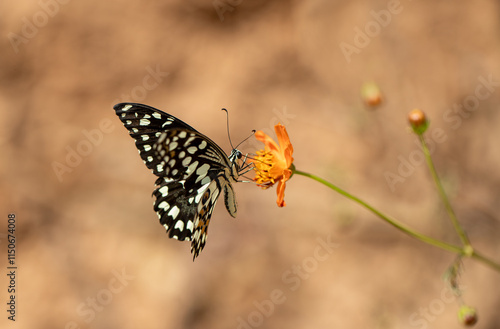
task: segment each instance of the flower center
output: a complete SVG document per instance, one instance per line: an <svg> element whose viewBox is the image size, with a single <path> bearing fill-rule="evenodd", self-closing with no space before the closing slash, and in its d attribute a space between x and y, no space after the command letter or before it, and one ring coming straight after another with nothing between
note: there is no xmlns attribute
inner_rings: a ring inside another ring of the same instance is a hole
<svg viewBox="0 0 500 329"><path fill-rule="evenodd" d="M275 181L280 179L281 177L272 176L271 172L272 168L276 165L276 160L274 156L271 152L263 150L258 150L254 162L255 167L254 168L256 175L254 179L258 185L265 189L271 187L275 182Z"/></svg>

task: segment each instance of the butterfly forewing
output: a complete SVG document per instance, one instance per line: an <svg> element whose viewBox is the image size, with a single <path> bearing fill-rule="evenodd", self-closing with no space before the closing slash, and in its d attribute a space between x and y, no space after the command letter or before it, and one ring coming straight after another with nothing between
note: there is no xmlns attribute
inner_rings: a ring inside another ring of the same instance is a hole
<svg viewBox="0 0 500 329"><path fill-rule="evenodd" d="M213 142L195 130L190 130L183 128L171 129L161 134L156 142L153 146L153 150L158 161L156 168L158 175L176 179L185 179L192 175L197 175L199 180L206 176L209 171L214 172L224 171L225 168L229 168L231 164L223 151Z"/></svg>
<svg viewBox="0 0 500 329"><path fill-rule="evenodd" d="M161 175L162 173L158 172L157 167L161 160L155 156L153 148L154 144L165 130L170 129L178 129L180 128L188 130L197 131L182 121L168 114L147 105L130 103L121 103L114 106L115 111L118 116L124 125L128 130L130 135L135 141L136 146L142 159L148 168L152 170L155 175Z"/></svg>
<svg viewBox="0 0 500 329"><path fill-rule="evenodd" d="M236 216L236 201L231 183L237 180L239 167L237 163L238 158L232 156L230 160L222 149L210 139L182 121L168 114L147 105L132 103L121 103L114 106L116 113L134 139L141 157L147 166L158 178L156 182L157 187L153 193L155 197L154 209L170 237L175 239L192 241L191 250L195 259L205 246L209 222L217 200L223 190L226 208L232 217Z"/></svg>

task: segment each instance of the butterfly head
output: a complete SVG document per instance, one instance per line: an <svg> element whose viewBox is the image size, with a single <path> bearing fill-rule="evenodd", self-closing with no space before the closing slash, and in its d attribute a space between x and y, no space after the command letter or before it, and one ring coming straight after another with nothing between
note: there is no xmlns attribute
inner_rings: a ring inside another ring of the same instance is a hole
<svg viewBox="0 0 500 329"><path fill-rule="evenodd" d="M241 167L240 165L239 160L241 160L243 156L242 152L237 149L233 149L231 153L228 158L231 164L231 177L236 181L238 180L240 169L241 171Z"/></svg>

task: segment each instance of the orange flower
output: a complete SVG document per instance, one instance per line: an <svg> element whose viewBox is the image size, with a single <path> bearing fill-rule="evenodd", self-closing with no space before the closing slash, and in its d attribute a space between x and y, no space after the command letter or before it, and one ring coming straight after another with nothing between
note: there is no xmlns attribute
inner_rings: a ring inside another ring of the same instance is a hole
<svg viewBox="0 0 500 329"><path fill-rule="evenodd" d="M285 127L278 123L274 128L278 138L279 146L267 135L261 131L256 131L255 136L259 141L263 142L265 146L265 150L259 150L253 160L256 175L254 179L261 188L266 189L272 186L277 182L277 205L282 208L286 205L284 200L285 182L293 175L293 147L290 141Z"/></svg>

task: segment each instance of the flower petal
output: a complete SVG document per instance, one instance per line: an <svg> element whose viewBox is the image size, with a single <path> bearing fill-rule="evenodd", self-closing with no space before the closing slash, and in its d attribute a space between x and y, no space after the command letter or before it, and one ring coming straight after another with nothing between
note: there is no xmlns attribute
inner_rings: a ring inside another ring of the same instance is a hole
<svg viewBox="0 0 500 329"><path fill-rule="evenodd" d="M290 140L285 127L281 123L277 123L279 124L275 125L275 130L281 150L285 150L290 147L292 152L293 152L293 148L290 142Z"/></svg>
<svg viewBox="0 0 500 329"><path fill-rule="evenodd" d="M285 168L289 168L293 161L293 156L292 158L293 151L293 147L291 143L287 132L285 126L284 126L279 123L275 127L275 131L280 145L281 153L284 156L286 164Z"/></svg>
<svg viewBox="0 0 500 329"><path fill-rule="evenodd" d="M293 147L290 141L285 127L279 123L274 127L278 140L279 146L275 141L262 131L257 131L255 134L256 139L264 143L266 149L257 152L253 160L256 176L252 179L257 182L257 185L265 189L277 183L277 205L283 208L286 204L284 200L286 181L289 180L292 174L293 162Z"/></svg>
<svg viewBox="0 0 500 329"><path fill-rule="evenodd" d="M284 194L286 185L286 181L291 177L292 173L292 171L287 169L288 170L283 171L283 176L281 180L279 180L277 187L277 204L279 207L283 207L287 205L286 204L284 200Z"/></svg>
<svg viewBox="0 0 500 329"><path fill-rule="evenodd" d="M284 200L284 193L286 185L285 181L280 180L278 183L277 188L277 203L278 207L282 207L286 206L286 204Z"/></svg>
<svg viewBox="0 0 500 329"><path fill-rule="evenodd" d="M267 151L275 152L279 152L279 150L278 146L273 139L266 134L262 131L258 130L260 131L256 131L255 134L256 139L264 143L265 147Z"/></svg>

